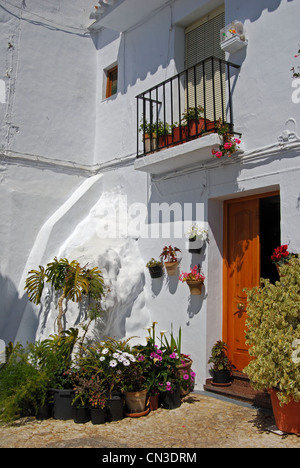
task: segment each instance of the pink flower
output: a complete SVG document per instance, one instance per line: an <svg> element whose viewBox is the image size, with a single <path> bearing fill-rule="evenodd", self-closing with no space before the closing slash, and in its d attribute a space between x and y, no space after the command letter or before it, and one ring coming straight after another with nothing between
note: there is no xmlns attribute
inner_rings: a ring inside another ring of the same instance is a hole
<svg viewBox="0 0 300 468"><path fill-rule="evenodd" d="M175 352L174 352L168 356L172 359L176 359L176 357L177 357Z"/></svg>
<svg viewBox="0 0 300 468"><path fill-rule="evenodd" d="M221 151L217 151L219 152L215 152L217 153L215 154L217 158L221 158L222 156L222 152Z"/></svg>
<svg viewBox="0 0 300 468"><path fill-rule="evenodd" d="M214 156L216 154L216 150L214 149L211 150L211 151Z"/></svg>
<svg viewBox="0 0 300 468"><path fill-rule="evenodd" d="M232 146L232 142L226 142L224 145L224 149L229 150Z"/></svg>
<svg viewBox="0 0 300 468"><path fill-rule="evenodd" d="M188 380L189 379L189 375L188 374L184 374L183 377L184 380Z"/></svg>
<svg viewBox="0 0 300 468"><path fill-rule="evenodd" d="M144 361L145 359L146 358L142 355L141 354L138 358L138 361Z"/></svg>
<svg viewBox="0 0 300 468"><path fill-rule="evenodd" d="M237 138L235 138L235 142L236 144L240 144L241 142L241 140Z"/></svg>

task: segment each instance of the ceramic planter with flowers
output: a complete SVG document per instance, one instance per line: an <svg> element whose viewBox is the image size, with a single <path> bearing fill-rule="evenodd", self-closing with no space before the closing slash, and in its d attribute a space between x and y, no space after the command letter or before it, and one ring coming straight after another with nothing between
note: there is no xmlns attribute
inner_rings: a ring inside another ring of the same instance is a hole
<svg viewBox="0 0 300 468"><path fill-rule="evenodd" d="M202 287L205 278L203 274L201 274L199 266L195 265L190 271L191 272L182 272L179 277L179 280L184 283L185 283L189 286L191 295L201 295L202 291Z"/></svg>
<svg viewBox="0 0 300 468"><path fill-rule="evenodd" d="M203 228L200 227L195 223L188 228L186 232L186 236L188 239L188 248L190 253L196 253L200 254L201 250L201 249L206 241L208 242L208 231Z"/></svg>
<svg viewBox="0 0 300 468"><path fill-rule="evenodd" d="M170 246L166 246L164 247L160 256L164 261L164 264L169 276L173 276L176 275L179 262L178 257L178 252L181 252L179 248L175 247L174 247Z"/></svg>

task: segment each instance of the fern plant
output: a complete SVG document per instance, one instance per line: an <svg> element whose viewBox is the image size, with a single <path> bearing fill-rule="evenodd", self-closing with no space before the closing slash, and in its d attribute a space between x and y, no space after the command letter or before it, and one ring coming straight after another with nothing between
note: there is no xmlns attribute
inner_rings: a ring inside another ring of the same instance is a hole
<svg viewBox="0 0 300 468"><path fill-rule="evenodd" d="M31 270L25 284L25 289L27 292L29 300L36 304L40 304L45 283L49 283L54 290L62 292L58 301L58 314L57 319L58 331L58 335L62 337L63 331L62 319L64 314L63 305L64 299L73 301L77 303L81 302L84 296L92 298L99 310L101 306L101 299L106 292L101 270L96 267L90 269L86 266L82 267L76 259L70 262L65 258L59 260L55 257L53 261L47 264L46 268L40 265L38 270Z"/></svg>

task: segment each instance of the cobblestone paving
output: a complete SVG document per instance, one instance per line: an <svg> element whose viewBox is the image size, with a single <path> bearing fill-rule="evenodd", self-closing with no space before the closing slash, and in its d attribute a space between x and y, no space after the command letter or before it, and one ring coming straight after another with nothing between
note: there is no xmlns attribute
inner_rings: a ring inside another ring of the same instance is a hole
<svg viewBox="0 0 300 468"><path fill-rule="evenodd" d="M300 448L300 437L294 434L284 435L277 435L267 429L275 423L271 412L237 404L227 400L223 400L203 394L194 393L187 396L180 407L174 410L158 409L141 418L131 418L127 417L122 420L94 426L91 422L84 424L76 424L72 421L64 421L52 419L41 421L31 418L19 420L12 425L0 427L0 448L106 448L110 449L123 448L180 448L184 449L209 448Z"/></svg>

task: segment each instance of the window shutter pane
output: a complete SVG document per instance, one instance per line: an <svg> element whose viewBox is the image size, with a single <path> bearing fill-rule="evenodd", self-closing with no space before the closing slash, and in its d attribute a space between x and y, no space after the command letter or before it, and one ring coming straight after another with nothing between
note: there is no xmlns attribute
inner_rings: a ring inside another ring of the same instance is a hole
<svg viewBox="0 0 300 468"><path fill-rule="evenodd" d="M211 120L226 119L225 78L225 68L223 64L220 66L219 62L215 60L212 65L211 61L205 62L204 67L200 66L193 68L188 71L185 98L185 107L194 107L200 105L205 108L205 117ZM220 46L220 31L225 25L225 12L221 13L193 28L189 28L186 33L185 50L185 68L187 69L212 56L217 58L224 59L225 55Z"/></svg>

